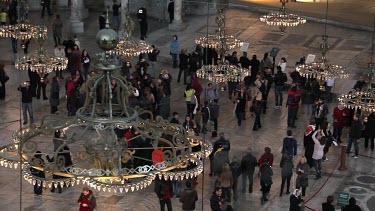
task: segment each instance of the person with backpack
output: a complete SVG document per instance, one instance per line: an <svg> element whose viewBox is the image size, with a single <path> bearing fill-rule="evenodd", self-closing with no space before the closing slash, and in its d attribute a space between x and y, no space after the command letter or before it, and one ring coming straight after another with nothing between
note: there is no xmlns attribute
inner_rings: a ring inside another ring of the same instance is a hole
<svg viewBox="0 0 375 211"><path fill-rule="evenodd" d="M293 158L294 157L297 155L297 142L292 135L292 131L291 130L287 130L287 136L288 137L284 138L283 143L282 154L286 154L291 157Z"/></svg>
<svg viewBox="0 0 375 211"><path fill-rule="evenodd" d="M281 170L282 184L281 182L280 196L282 196L285 184L285 182L287 183L287 187L286 194L289 194L290 192L290 182L293 175L293 171L294 165L293 166L292 156L291 156L286 153L284 154L283 155L280 164Z"/></svg>
<svg viewBox="0 0 375 211"><path fill-rule="evenodd" d="M230 164L230 168L232 173L233 179L232 192L233 190L233 197L234 201L237 201L238 197L238 181L239 177L241 174L241 166L238 161L238 157L237 156L233 156L233 160Z"/></svg>
<svg viewBox="0 0 375 211"><path fill-rule="evenodd" d="M84 187L83 190L83 194L82 192L78 200L78 205L80 206L79 211L92 211L95 209L96 205L96 199L94 195L93 194L92 189L91 191L88 187Z"/></svg>
<svg viewBox="0 0 375 211"><path fill-rule="evenodd" d="M212 103L211 102L209 106L210 112L210 120L213 122L214 126L214 131L217 131L218 129L218 120L220 108L220 106L218 102L218 99L214 99Z"/></svg>
<svg viewBox="0 0 375 211"><path fill-rule="evenodd" d="M272 179L273 173L272 169L269 163L269 159L267 157L262 164L260 166L259 173L261 189L262 193L261 203L262 205L268 200L267 196L273 183Z"/></svg>
<svg viewBox="0 0 375 211"><path fill-rule="evenodd" d="M249 190L248 188L249 193L252 193L253 189L253 176L255 171L255 167L259 164L258 163L255 157L251 154L250 149L248 149L246 154L242 157L241 164L242 185L242 193L245 193L246 189L246 181L248 177L249 185Z"/></svg>
<svg viewBox="0 0 375 211"><path fill-rule="evenodd" d="M288 107L288 119L287 121L288 127L296 128L295 123L296 118L299 105L300 94L296 84L292 84L292 86L289 91L288 94L287 102L286 106Z"/></svg>
<svg viewBox="0 0 375 211"><path fill-rule="evenodd" d="M286 74L281 71L281 67L279 65L277 68L277 72L274 77L275 89L275 107L276 109L280 109L283 103L283 93L285 82L287 82L287 78Z"/></svg>

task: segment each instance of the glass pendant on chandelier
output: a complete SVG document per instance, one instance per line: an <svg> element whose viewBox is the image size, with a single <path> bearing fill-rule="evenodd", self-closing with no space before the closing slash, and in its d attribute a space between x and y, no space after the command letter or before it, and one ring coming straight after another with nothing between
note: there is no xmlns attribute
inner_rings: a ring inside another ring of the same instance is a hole
<svg viewBox="0 0 375 211"><path fill-rule="evenodd" d="M21 57L16 60L15 65L16 69L27 71L30 70L39 74L43 80L44 75L53 71L60 71L66 69L68 61L66 57L58 57L48 54L43 48L44 43L47 38L47 34L45 34L43 29L39 27L39 29L36 33L37 36L33 37L38 41L39 46L38 50L34 53L30 54L26 54L26 55Z"/></svg>
<svg viewBox="0 0 375 211"><path fill-rule="evenodd" d="M348 72L343 66L335 64L329 64L327 63L326 54L328 53L329 49L327 30L328 12L328 0L327 0L326 13L325 32L323 36L322 37L322 42L320 45L322 56L320 60L320 61L309 64L297 65L296 69L301 75L302 76L308 78L315 78L318 80L322 81L326 81L327 79L346 78L350 75L349 74Z"/></svg>
<svg viewBox="0 0 375 211"><path fill-rule="evenodd" d="M152 52L152 48L150 44L149 44L143 40L134 40L132 34L134 30L135 23L134 22L128 14L125 15L125 20L124 27L127 33L124 39L120 40L117 45L114 49L109 51L109 54L120 55L121 55L125 58L130 58L139 56L141 54L148 53Z"/></svg>
<svg viewBox="0 0 375 211"><path fill-rule="evenodd" d="M19 2L15 0L13 1L9 1L10 3L10 7L16 10L14 14L20 14L18 21L14 19L18 18L16 17L9 17L10 20L12 20L10 25L1 25L0 28L0 37L8 37L21 40L27 40L32 38L36 38L42 34L44 35L42 36L47 36L47 27L42 25L37 25L29 24L28 16L29 10L29 8L27 0L20 0L18 6L17 2ZM17 13L17 9L19 10Z"/></svg>
<svg viewBox="0 0 375 211"><path fill-rule="evenodd" d="M280 12L267 14L260 17L260 20L268 25L273 26L279 26L280 32L281 30L281 35L284 35L284 33L287 27L291 27L298 26L298 25L306 23L306 19L295 14L293 14L287 13L286 8L286 4L290 0L281 0L279 1L283 4L282 5Z"/></svg>
<svg viewBox="0 0 375 211"><path fill-rule="evenodd" d="M199 78L206 79L215 83L225 83L228 81L238 82L242 80L246 76L247 76L251 73L246 69L241 68L234 65L229 64L229 62L225 60L225 53L234 48L242 45L242 42L231 35L226 35L224 28L225 28L225 19L224 11L220 8L219 14L216 20L218 27L218 31L216 35L209 35L202 37L196 38L196 44L200 44L205 48L214 48L220 50L220 61L218 61L218 65L202 65L201 69L197 70L197 77Z"/></svg>

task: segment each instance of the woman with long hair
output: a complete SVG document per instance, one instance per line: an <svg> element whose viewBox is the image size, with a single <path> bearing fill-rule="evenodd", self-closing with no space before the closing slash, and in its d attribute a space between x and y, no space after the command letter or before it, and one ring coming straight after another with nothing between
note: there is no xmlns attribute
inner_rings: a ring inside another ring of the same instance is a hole
<svg viewBox="0 0 375 211"><path fill-rule="evenodd" d="M296 188L298 189L302 188L302 196L305 196L306 189L308 186L308 177L309 171L310 169L305 156L301 156L300 160L296 167L296 172L298 176L297 175L296 184Z"/></svg>
<svg viewBox="0 0 375 211"><path fill-rule="evenodd" d="M87 75L89 74L90 70L90 64L91 60L89 55L87 49L82 50L81 61L83 65L83 75L86 82L87 79Z"/></svg>
<svg viewBox="0 0 375 211"><path fill-rule="evenodd" d="M221 174L217 177L217 181L220 185L222 189L222 196L226 201L230 202L231 200L231 189L233 185L233 177L232 172L228 163L224 163L223 165Z"/></svg>

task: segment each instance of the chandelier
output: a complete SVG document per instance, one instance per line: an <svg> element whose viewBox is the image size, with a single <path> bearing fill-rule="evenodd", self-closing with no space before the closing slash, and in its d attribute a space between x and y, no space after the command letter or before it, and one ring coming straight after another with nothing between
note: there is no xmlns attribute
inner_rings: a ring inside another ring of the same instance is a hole
<svg viewBox="0 0 375 211"><path fill-rule="evenodd" d="M327 64L326 54L327 54L329 50L327 30L328 12L328 0L327 0L326 13L325 33L322 37L322 42L320 45L322 56L320 60L320 61L309 64L297 65L296 69L303 77L310 78L315 78L319 80L324 81L328 79L345 78L349 77L349 73L343 66L335 64Z"/></svg>
<svg viewBox="0 0 375 211"><path fill-rule="evenodd" d="M125 58L130 58L139 56L141 54L148 53L152 52L152 47L146 42L142 40L137 40L136 42L132 36L132 32L133 34L135 24L134 22L128 14L126 14L125 19L124 28L126 29L127 33L124 39L120 40L117 45L114 49L109 51L109 54L120 55L121 55Z"/></svg>
<svg viewBox="0 0 375 211"><path fill-rule="evenodd" d="M344 106L348 108L357 110L358 109L362 110L365 114L370 114L371 112L375 112L375 87L372 83L368 83L366 87L365 87L360 91L355 92L351 92L348 94L342 94L342 95L338 97L338 100L344 104Z"/></svg>
<svg viewBox="0 0 375 211"><path fill-rule="evenodd" d="M47 27L42 25L35 25L29 24L28 15L29 7L27 3L27 0L22 0L20 1L19 12L20 15L19 19L19 23L12 25L1 25L0 28L0 37L8 37L21 40L27 40L32 38L36 38L40 36L47 36Z"/></svg>
<svg viewBox="0 0 375 211"><path fill-rule="evenodd" d="M198 78L206 79L215 83L225 83L228 81L238 82L242 80L246 76L251 73L246 69L241 68L234 65L229 64L229 62L225 60L225 53L230 50L243 44L242 42L231 35L227 35L224 30L225 26L225 22L226 18L223 9L220 9L216 22L218 26L217 35L208 35L203 37L199 37L195 39L196 44L200 44L205 48L214 48L219 50L220 52L221 59L218 63L218 65L203 65L196 73Z"/></svg>
<svg viewBox="0 0 375 211"><path fill-rule="evenodd" d="M159 116L154 117L152 112L128 106L128 100L135 90L127 79L116 73L117 69L121 68L122 63L118 56L104 52L95 55L93 65L99 72L91 77L81 87L85 97L84 105L78 109L75 117L67 117L56 115L47 115L42 118L41 123L33 128L23 128L13 133L14 143L0 147L0 166L22 169L22 175L25 180L32 184L46 187L84 184L101 191L125 193L140 190L150 185L155 178L169 180L186 179L198 176L203 170L203 164L201 159L209 156L213 149L211 143L188 131L181 125L170 123ZM64 143L53 151L50 142L56 130L62 131L65 138L54 137ZM32 162L32 158L36 155L53 155L53 162L47 162L44 166L39 163ZM30 167L45 172L45 179L31 173ZM66 166L66 153L73 154L74 165ZM122 134L126 131L132 134L129 139ZM72 150L67 152L67 146ZM60 176L58 180L54 176ZM154 153L158 159L154 158Z"/></svg>
<svg viewBox="0 0 375 211"><path fill-rule="evenodd" d="M35 34L34 38L36 38L38 42L39 46L38 50L32 54L27 54L21 57L16 60L15 65L16 69L27 71L30 70L39 74L43 78L45 74L49 73L53 71L60 71L66 69L68 61L66 57L59 57L53 56L47 53L43 48L43 44L47 37L45 33L43 28L37 28L39 29Z"/></svg>
<svg viewBox="0 0 375 211"><path fill-rule="evenodd" d="M267 15L260 16L260 20L268 25L273 26L278 26L281 32L281 35L283 35L287 27L293 27L306 23L306 19L297 15L293 14L287 13L286 8L286 3L288 3L288 0L279 0L282 4L281 11L276 13L271 13Z"/></svg>
<svg viewBox="0 0 375 211"><path fill-rule="evenodd" d="M222 47L223 43L228 49L225 50L230 50L240 46L242 46L243 42L236 38L232 35L227 35L225 32L225 22L226 18L223 9L219 9L218 17L216 17L216 22L218 27L217 32L216 34L209 34L205 36L195 38L195 43L202 46L204 48L214 48L218 49Z"/></svg>

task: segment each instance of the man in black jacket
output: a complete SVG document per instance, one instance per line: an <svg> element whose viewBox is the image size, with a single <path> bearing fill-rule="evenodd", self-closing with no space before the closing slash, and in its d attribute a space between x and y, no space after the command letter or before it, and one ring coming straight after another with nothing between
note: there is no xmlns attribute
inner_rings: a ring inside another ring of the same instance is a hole
<svg viewBox="0 0 375 211"><path fill-rule="evenodd" d="M268 201L268 200L267 196L270 191L271 186L273 183L272 179L273 173L272 169L269 164L269 160L267 157L261 165L260 164L259 170L260 182L262 194L261 203L263 206L264 202Z"/></svg>
<svg viewBox="0 0 375 211"><path fill-rule="evenodd" d="M358 158L359 150L358 146L358 142L361 137L362 129L362 125L360 121L359 122L359 118L358 114L354 114L353 119L352 125L349 134L349 140L346 153L349 155L351 148L352 144L354 144L355 153L356 154L351 157L355 158Z"/></svg>
<svg viewBox="0 0 375 211"><path fill-rule="evenodd" d="M211 209L213 211L221 211L220 204L221 199L222 191L221 187L216 187L215 190L212 195L210 199L210 203Z"/></svg>
<svg viewBox="0 0 375 211"><path fill-rule="evenodd" d="M137 13L137 17L139 21L140 24L141 38L139 39L144 40L144 38L147 38L146 34L147 34L148 25L147 20L147 12L145 8L142 7L138 9Z"/></svg>
<svg viewBox="0 0 375 211"><path fill-rule="evenodd" d="M253 185L253 176L255 169L255 168L257 165L257 159L250 153L252 152L248 152L245 156L242 157L241 164L242 183L242 193L245 193L246 189L246 181L248 177L249 183L249 193L252 193Z"/></svg>
<svg viewBox="0 0 375 211"><path fill-rule="evenodd" d="M18 87L18 92L19 90L22 94L22 101L23 117L24 121L23 122L24 125L28 123L28 118L27 113L29 113L29 116L32 124L34 121L32 103L32 92L29 81L27 81Z"/></svg>
<svg viewBox="0 0 375 211"><path fill-rule="evenodd" d="M370 139L371 147L371 151L374 151L374 147L375 129L375 113L373 112L367 117L367 121L365 125L365 146L366 150L368 147L368 143Z"/></svg>

